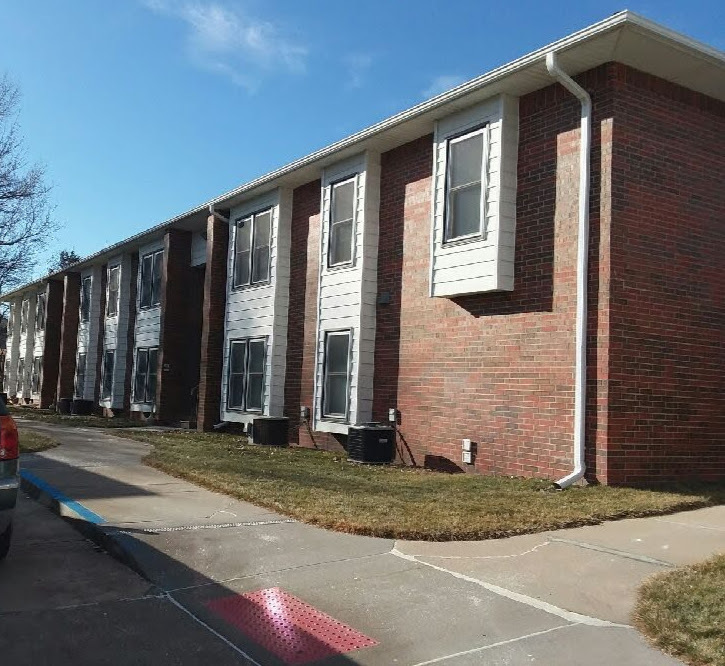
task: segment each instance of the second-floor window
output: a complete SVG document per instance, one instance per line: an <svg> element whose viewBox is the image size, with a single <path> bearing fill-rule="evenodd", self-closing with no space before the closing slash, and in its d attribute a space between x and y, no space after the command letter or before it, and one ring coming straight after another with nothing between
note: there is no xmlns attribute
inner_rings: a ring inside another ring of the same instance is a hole
<svg viewBox="0 0 725 666"><path fill-rule="evenodd" d="M91 275L82 279L80 299L80 318L81 322L89 322L90 317L91 289L92 283Z"/></svg>
<svg viewBox="0 0 725 666"><path fill-rule="evenodd" d="M485 131L483 128L448 140L447 152L445 240L449 241L477 236L482 233L484 216L484 201L482 185L484 178Z"/></svg>
<svg viewBox="0 0 725 666"><path fill-rule="evenodd" d="M20 333L22 334L26 333L27 329L28 318L29 310L29 299L22 300L20 319Z"/></svg>
<svg viewBox="0 0 725 666"><path fill-rule="evenodd" d="M161 278L162 272L163 250L159 250L148 254L142 257L141 264L140 293L140 299L139 303L141 308L151 308L159 305L161 301Z"/></svg>
<svg viewBox="0 0 725 666"><path fill-rule="evenodd" d="M37 297L37 302L35 322L35 327L37 331L41 331L45 329L46 313L46 293L40 293Z"/></svg>
<svg viewBox="0 0 725 666"><path fill-rule="evenodd" d="M270 255L272 216L272 209L268 209L236 220L234 259L233 286L235 288L267 282L270 278Z"/></svg>
<svg viewBox="0 0 725 666"><path fill-rule="evenodd" d="M357 176L354 176L345 180L332 184L331 191L328 251L328 267L352 263L353 256L356 184Z"/></svg>
<svg viewBox="0 0 725 666"><path fill-rule="evenodd" d="M7 329L8 333L8 337L13 335L13 329L15 313L15 304L11 304L9 308L8 321Z"/></svg>
<svg viewBox="0 0 725 666"><path fill-rule="evenodd" d="M139 348L136 352L136 364L134 380L134 402L138 403L153 404L155 401L157 380L158 348Z"/></svg>
<svg viewBox="0 0 725 666"><path fill-rule="evenodd" d="M106 310L107 317L115 317L118 313L119 290L120 266L115 265L108 268L108 277L107 312Z"/></svg>

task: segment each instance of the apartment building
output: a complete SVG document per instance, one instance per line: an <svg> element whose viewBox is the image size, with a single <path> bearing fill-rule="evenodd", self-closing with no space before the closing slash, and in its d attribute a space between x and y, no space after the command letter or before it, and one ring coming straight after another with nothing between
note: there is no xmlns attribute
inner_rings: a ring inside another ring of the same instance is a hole
<svg viewBox="0 0 725 666"><path fill-rule="evenodd" d="M46 406L64 397L86 401L97 411L168 423L191 421L204 431L222 422L246 426L259 416L288 417L291 444L326 448L345 447L349 425L396 418L400 460L421 466L558 479L585 467L588 479L617 484L686 479L725 479L725 359L723 354L725 223L725 54L629 12L621 12L260 178L88 258L69 269L1 296L11 307L6 376L13 398ZM460 463L463 439L473 442L473 463Z"/></svg>

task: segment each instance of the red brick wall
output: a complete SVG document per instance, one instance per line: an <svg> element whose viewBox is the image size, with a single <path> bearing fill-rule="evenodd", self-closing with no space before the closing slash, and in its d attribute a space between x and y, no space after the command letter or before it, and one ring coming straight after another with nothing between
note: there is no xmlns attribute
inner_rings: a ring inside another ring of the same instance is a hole
<svg viewBox="0 0 725 666"><path fill-rule="evenodd" d="M60 355L60 345L63 310L63 295L64 291L63 282L56 280L50 280L47 285L46 292L46 318L43 348L43 358L42 381L39 406L46 409L55 402L57 389Z"/></svg>
<svg viewBox="0 0 725 666"><path fill-rule="evenodd" d="M189 419L191 398L190 394L189 363L189 353L198 353L199 346L193 347L189 343L193 303L189 300L192 290L191 243L192 233L173 229L166 233L164 240L163 268L161 286L161 312L156 403L157 407L156 418L164 424Z"/></svg>
<svg viewBox="0 0 725 666"><path fill-rule="evenodd" d="M197 429L202 430L210 430L220 421L221 389L224 346L224 325L227 285L227 264L229 237L229 224L211 215L207 222L207 237L206 260L203 305L203 311L197 418Z"/></svg>
<svg viewBox="0 0 725 666"><path fill-rule="evenodd" d="M611 304L612 332L609 397L609 421L606 482L633 483L691 478L725 480L725 355L723 351L725 316L725 104L626 67L617 65L614 155Z"/></svg>
<svg viewBox="0 0 725 666"><path fill-rule="evenodd" d="M313 408L315 346L319 268L321 182L317 180L294 189L291 234L291 269L285 392L285 414L290 420L290 441L299 445L329 449L340 449L340 443L334 435L318 432L312 433L307 424L300 423L300 406L309 407L311 416Z"/></svg>
<svg viewBox="0 0 725 666"><path fill-rule="evenodd" d="M76 357L79 316L80 290L80 273L70 273L64 276L63 314L62 318L59 371L57 393L57 398L74 398Z"/></svg>

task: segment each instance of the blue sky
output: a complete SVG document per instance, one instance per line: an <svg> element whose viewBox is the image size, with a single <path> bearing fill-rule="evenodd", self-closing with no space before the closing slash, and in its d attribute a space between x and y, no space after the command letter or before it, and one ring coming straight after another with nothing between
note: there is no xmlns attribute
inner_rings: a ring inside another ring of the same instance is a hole
<svg viewBox="0 0 725 666"><path fill-rule="evenodd" d="M73 248L83 256L202 203L212 197L445 90L622 9L622 4L586 1L559 6L546 2L492 3L456 0L368 0L362 3L316 0L9 0L4 2L0 27L0 65L20 87L23 95L19 118L30 160L44 162L63 229L52 249ZM665 1L631 4L627 8L724 50L725 5L720 2Z"/></svg>

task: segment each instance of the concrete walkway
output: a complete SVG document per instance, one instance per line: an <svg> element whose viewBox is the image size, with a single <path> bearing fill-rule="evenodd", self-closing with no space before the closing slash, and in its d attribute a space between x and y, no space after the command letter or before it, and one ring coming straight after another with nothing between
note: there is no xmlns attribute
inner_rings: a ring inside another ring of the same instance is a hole
<svg viewBox="0 0 725 666"><path fill-rule="evenodd" d="M254 598L240 596L275 587L313 607L298 606L295 617L305 617L322 631L325 621L314 615L315 608L367 637L367 646L315 662L328 666L345 664L421 666L426 663L453 666L480 664L678 664L649 646L628 623L636 588L647 575L676 565L698 561L725 548L725 507L716 507L657 518L630 520L491 541L439 543L391 541L336 533L297 523L267 510L214 493L147 467L140 462L150 447L93 430L25 422L21 425L49 434L64 445L23 459L26 486L61 512L73 517L85 532L156 585L203 627L235 650L241 663L272 665L313 663L314 648L306 647L294 657L274 649L283 639L272 637L250 609ZM310 629L313 645L321 646L318 629ZM341 651L354 645L341 640Z"/></svg>

